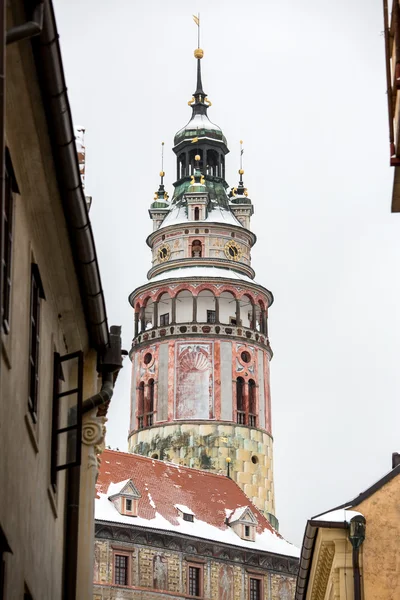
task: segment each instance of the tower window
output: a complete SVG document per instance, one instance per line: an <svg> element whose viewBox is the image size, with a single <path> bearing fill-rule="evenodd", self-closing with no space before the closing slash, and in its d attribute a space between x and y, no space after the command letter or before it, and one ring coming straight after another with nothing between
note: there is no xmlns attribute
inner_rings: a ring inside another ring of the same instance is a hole
<svg viewBox="0 0 400 600"><path fill-rule="evenodd" d="M165 326L169 325L169 313L164 313L166 314L160 315L160 326Z"/></svg>
<svg viewBox="0 0 400 600"><path fill-rule="evenodd" d="M41 299L45 298L39 271L37 264L32 263L31 268L30 312L30 335L29 358L29 388L28 407L34 423L36 423L37 419L38 391L39 379L40 338L40 319Z"/></svg>
<svg viewBox="0 0 400 600"><path fill-rule="evenodd" d="M256 426L256 388L255 381L251 379L249 381L249 424L252 428Z"/></svg>
<svg viewBox="0 0 400 600"><path fill-rule="evenodd" d="M150 379L148 383L148 404L146 418L146 425L148 426L152 426L153 424L154 406L154 380Z"/></svg>
<svg viewBox="0 0 400 600"><path fill-rule="evenodd" d="M200 218L200 211L199 207L195 207L194 212L194 220L198 221Z"/></svg>
<svg viewBox="0 0 400 600"><path fill-rule="evenodd" d="M216 323L216 311L214 310L207 310L207 323L214 324Z"/></svg>
<svg viewBox="0 0 400 600"><path fill-rule="evenodd" d="M236 396L237 418L237 424L246 424L246 417L244 407L244 380L242 377L238 377L236 383Z"/></svg>
<svg viewBox="0 0 400 600"><path fill-rule="evenodd" d="M192 244L192 257L197 258L202 257L202 245L200 241L201 240L194 240Z"/></svg>
<svg viewBox="0 0 400 600"><path fill-rule="evenodd" d="M138 429L142 429L144 425L144 415L143 417L144 409L144 382L139 383L138 394Z"/></svg>

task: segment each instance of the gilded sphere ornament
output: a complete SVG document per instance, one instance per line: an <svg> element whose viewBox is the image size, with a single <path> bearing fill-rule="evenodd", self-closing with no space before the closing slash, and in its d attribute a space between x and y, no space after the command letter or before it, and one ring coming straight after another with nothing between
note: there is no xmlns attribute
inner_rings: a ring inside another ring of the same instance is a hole
<svg viewBox="0 0 400 600"><path fill-rule="evenodd" d="M160 171L160 177L164 177L165 176L165 172L164 171Z"/></svg>
<svg viewBox="0 0 400 600"><path fill-rule="evenodd" d="M198 155L195 155L195 159L196 161L200 161L201 159L200 155L196 154Z"/></svg>
<svg viewBox="0 0 400 600"><path fill-rule="evenodd" d="M198 48L194 50L194 55L196 59L202 59L204 55L204 51L200 48Z"/></svg>
<svg viewBox="0 0 400 600"><path fill-rule="evenodd" d="M244 170L243 169L239 169L238 173L241 175L245 174L244 173Z"/></svg>

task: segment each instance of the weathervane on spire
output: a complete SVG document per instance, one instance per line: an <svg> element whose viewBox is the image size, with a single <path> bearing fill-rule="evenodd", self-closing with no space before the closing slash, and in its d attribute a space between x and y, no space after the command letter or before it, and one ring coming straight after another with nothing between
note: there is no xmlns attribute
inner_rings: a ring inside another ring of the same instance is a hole
<svg viewBox="0 0 400 600"><path fill-rule="evenodd" d="M200 49L200 15L198 12L198 15L193 15L193 19L196 24L198 28L198 49Z"/></svg>
<svg viewBox="0 0 400 600"><path fill-rule="evenodd" d="M165 173L163 169L164 153L164 142L162 142L161 145L161 169L160 173L161 181L161 185L163 185L163 179L165 175Z"/></svg>
<svg viewBox="0 0 400 600"><path fill-rule="evenodd" d="M240 183L243 183L242 178L243 173L244 175L243 164L243 160L242 158L244 150L243 147L243 140L240 140L240 167L239 171L240 179Z"/></svg>
<svg viewBox="0 0 400 600"><path fill-rule="evenodd" d="M159 174L161 178L161 179L158 191L155 192L154 201L164 200L167 201L169 197L168 194L165 190L164 183L163 178L164 180L165 173L163 168L164 154L164 142L161 142L161 170Z"/></svg>

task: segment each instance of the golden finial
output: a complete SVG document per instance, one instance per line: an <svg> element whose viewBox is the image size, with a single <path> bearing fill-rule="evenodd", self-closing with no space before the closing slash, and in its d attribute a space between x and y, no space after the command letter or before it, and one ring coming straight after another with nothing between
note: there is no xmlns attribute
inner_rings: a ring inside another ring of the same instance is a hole
<svg viewBox="0 0 400 600"><path fill-rule="evenodd" d="M190 182L192 186L195 182L195 179L193 175L192 174Z"/></svg>
<svg viewBox="0 0 400 600"><path fill-rule="evenodd" d="M231 458L230 457L226 457L226 462L229 463L231 462Z"/></svg>
<svg viewBox="0 0 400 600"><path fill-rule="evenodd" d="M204 175L201 175L200 180L200 184L205 184L205 179Z"/></svg>
<svg viewBox="0 0 400 600"><path fill-rule="evenodd" d="M203 49L199 48L198 48L194 50L194 55L196 59L202 59L204 55L204 53Z"/></svg>
<svg viewBox="0 0 400 600"><path fill-rule="evenodd" d="M232 188L231 191L232 195L235 196L236 196L237 188Z"/></svg>
<svg viewBox="0 0 400 600"><path fill-rule="evenodd" d="M245 174L244 173L244 170L243 169L239 169L238 173L241 175Z"/></svg>
<svg viewBox="0 0 400 600"><path fill-rule="evenodd" d="M196 154L195 157L195 161L200 161L201 159L200 155L198 154Z"/></svg>
<svg viewBox="0 0 400 600"><path fill-rule="evenodd" d="M210 108L212 105L212 104L210 100L209 101L208 97L205 97L204 101Z"/></svg>
<svg viewBox="0 0 400 600"><path fill-rule="evenodd" d="M188 101L188 105L191 106L194 104L195 100L196 99L192 96L191 100Z"/></svg>
<svg viewBox="0 0 400 600"><path fill-rule="evenodd" d="M245 189L244 194L245 197L248 197L248 193L247 189Z"/></svg>
<svg viewBox="0 0 400 600"><path fill-rule="evenodd" d="M164 177L165 176L165 172L164 171L160 171L159 175L161 176L159 177Z"/></svg>

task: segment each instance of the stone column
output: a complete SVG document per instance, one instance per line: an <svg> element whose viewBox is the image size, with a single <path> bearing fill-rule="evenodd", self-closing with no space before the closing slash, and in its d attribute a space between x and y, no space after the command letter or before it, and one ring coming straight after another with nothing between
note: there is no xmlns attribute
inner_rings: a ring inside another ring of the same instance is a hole
<svg viewBox="0 0 400 600"><path fill-rule="evenodd" d="M265 334L266 330L266 314L264 309L262 309L261 312L261 320L260 329L261 333Z"/></svg>
<svg viewBox="0 0 400 600"><path fill-rule="evenodd" d="M239 326L241 325L240 310L240 300L238 299L236 299L236 325Z"/></svg>
<svg viewBox="0 0 400 600"><path fill-rule="evenodd" d="M82 441L82 457L80 471L79 523L78 540L77 595L78 600L92 600L93 594L94 544L94 501L96 493L95 486L98 474L98 456L102 451L104 447L105 424L106 418L97 416L98 409L96 408L83 416Z"/></svg>
<svg viewBox="0 0 400 600"><path fill-rule="evenodd" d="M158 301L155 301L153 307L153 328L159 327L158 326Z"/></svg>
<svg viewBox="0 0 400 600"><path fill-rule="evenodd" d="M219 297L217 296L215 296L215 309L216 317L215 322L219 324L220 323L219 308Z"/></svg>
<svg viewBox="0 0 400 600"><path fill-rule="evenodd" d="M140 320L141 332L144 332L145 330L145 307L141 307L140 312Z"/></svg>
<svg viewBox="0 0 400 600"><path fill-rule="evenodd" d="M171 324L175 324L176 322L176 297L173 297L172 300L172 305Z"/></svg>
<svg viewBox="0 0 400 600"><path fill-rule="evenodd" d="M197 322L197 296L193 296L193 311L192 322L195 323Z"/></svg>
<svg viewBox="0 0 400 600"><path fill-rule="evenodd" d="M256 306L254 302L252 305L252 329L255 330L256 330Z"/></svg>
<svg viewBox="0 0 400 600"><path fill-rule="evenodd" d="M139 312L135 311L134 316L134 337L136 338L139 332Z"/></svg>

